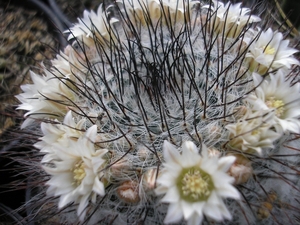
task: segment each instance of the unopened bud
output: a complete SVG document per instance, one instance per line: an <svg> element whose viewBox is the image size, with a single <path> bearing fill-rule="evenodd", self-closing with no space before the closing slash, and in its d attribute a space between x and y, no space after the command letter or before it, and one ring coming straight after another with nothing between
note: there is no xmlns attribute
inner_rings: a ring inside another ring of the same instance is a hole
<svg viewBox="0 0 300 225"><path fill-rule="evenodd" d="M136 203L140 201L139 190L139 183L135 181L124 181L117 189L117 193L119 198L126 203Z"/></svg>
<svg viewBox="0 0 300 225"><path fill-rule="evenodd" d="M158 169L156 168L152 168L148 170L143 174L143 176L142 180L144 187L148 190L153 190L155 188L157 175L158 175Z"/></svg>
<svg viewBox="0 0 300 225"><path fill-rule="evenodd" d="M228 172L229 175L235 178L235 184L241 184L247 182L249 179L253 174L253 170L251 164L251 162L245 157L241 155L235 155L236 159L236 160L232 166L230 168Z"/></svg>

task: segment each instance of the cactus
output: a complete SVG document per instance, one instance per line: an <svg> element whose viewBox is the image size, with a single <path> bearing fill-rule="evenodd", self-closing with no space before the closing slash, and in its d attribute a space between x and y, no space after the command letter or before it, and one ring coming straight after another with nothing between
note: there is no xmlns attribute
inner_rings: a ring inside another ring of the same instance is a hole
<svg viewBox="0 0 300 225"><path fill-rule="evenodd" d="M24 205L33 211L28 219L43 222L52 220L59 223L108 224L145 224L182 223L195 224L221 222L225 224L261 224L286 223L296 221L299 213L298 140L300 130L299 115L299 61L293 56L296 51L279 31L260 28L261 18L251 14L251 10L238 4L224 3L214 0L210 4L203 1L131 0L119 0L106 6L101 4L96 12L85 11L82 19L67 31L70 44L53 60L50 69L44 66L42 75L31 72L32 83L21 86L23 93L16 96L21 102L18 109L27 110L22 128L30 135L40 138L31 138L33 146L29 153L36 159L25 164L32 180L42 184L30 201Z"/></svg>

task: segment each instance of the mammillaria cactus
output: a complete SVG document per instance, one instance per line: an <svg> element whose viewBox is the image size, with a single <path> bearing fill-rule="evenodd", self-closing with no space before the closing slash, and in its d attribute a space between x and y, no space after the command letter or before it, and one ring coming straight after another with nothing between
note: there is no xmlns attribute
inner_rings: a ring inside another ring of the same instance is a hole
<svg viewBox="0 0 300 225"><path fill-rule="evenodd" d="M19 109L27 110L22 128L29 133L42 136L34 141L31 153L35 160L26 164L31 179L43 185L37 188L37 194L26 204L35 216L30 218L37 221L47 220L55 214L55 219L58 223L109 224L158 224L169 223L206 224L217 222L228 224L266 224L295 222L299 217L299 151L298 140L300 132L299 61L292 55L298 51L291 47L281 32L259 27L260 17L251 14L251 10L238 4L227 4L214 0L210 4L202 1L142 0L121 0L106 6L100 5L96 13L85 11L82 19L67 31L70 44L53 60L50 68L43 66L43 74L31 73L32 84L22 85L23 92L17 96L20 102Z"/></svg>

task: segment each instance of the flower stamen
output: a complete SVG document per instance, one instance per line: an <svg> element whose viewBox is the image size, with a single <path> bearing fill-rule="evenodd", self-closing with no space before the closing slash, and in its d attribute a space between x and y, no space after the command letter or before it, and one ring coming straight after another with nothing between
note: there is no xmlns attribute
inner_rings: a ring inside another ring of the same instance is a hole
<svg viewBox="0 0 300 225"><path fill-rule="evenodd" d="M178 183L179 190L181 193L182 198L190 202L204 201L208 199L213 189L213 183L210 175L205 172L199 168L193 168L184 169L182 172L181 176L179 176Z"/></svg>
<svg viewBox="0 0 300 225"><path fill-rule="evenodd" d="M264 53L270 55L274 55L276 51L275 48L272 47L268 45L269 46L264 47Z"/></svg>
<svg viewBox="0 0 300 225"><path fill-rule="evenodd" d="M280 118L283 114L285 110L286 109L282 106L284 106L284 102L282 100L278 100L273 97L272 97L268 99L267 98L266 104L269 108L273 108L276 109L276 116Z"/></svg>
<svg viewBox="0 0 300 225"><path fill-rule="evenodd" d="M257 136L261 135L261 131L258 129L256 129L252 131L251 134L251 135L255 136L256 134Z"/></svg>
<svg viewBox="0 0 300 225"><path fill-rule="evenodd" d="M74 184L77 186L79 186L86 175L85 170L85 165L83 161L80 161L76 163L74 168L73 170L73 174Z"/></svg>

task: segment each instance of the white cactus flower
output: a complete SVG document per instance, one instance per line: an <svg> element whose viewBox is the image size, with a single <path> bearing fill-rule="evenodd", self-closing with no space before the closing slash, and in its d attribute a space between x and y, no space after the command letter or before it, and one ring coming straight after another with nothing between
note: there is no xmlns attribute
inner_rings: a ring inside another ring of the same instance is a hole
<svg viewBox="0 0 300 225"><path fill-rule="evenodd" d="M279 32L273 32L271 28L258 34L258 38L249 46L249 51L246 55L246 58L248 58L250 63L249 64L250 70L256 72L260 74L265 74L268 70L271 71L282 68L290 69L294 64L299 66L299 61L292 56L295 53L299 51L295 49L288 47L289 43L289 40L283 40L283 35Z"/></svg>
<svg viewBox="0 0 300 225"><path fill-rule="evenodd" d="M183 0L165 0L163 1L162 1L164 9L164 14L165 12L167 19L168 17L170 18L172 22L176 22L183 23L185 22L185 18L188 22L190 18L189 19L191 9L196 5L200 3L199 1Z"/></svg>
<svg viewBox="0 0 300 225"><path fill-rule="evenodd" d="M31 71L30 73L32 84L25 84L21 86L23 92L15 97L21 102L21 103L17 109L29 111L23 116L27 118L21 127L24 128L30 124L35 119L56 119L64 117L69 110L69 107L72 101L79 101L79 96L77 91L83 83L89 85L87 78L87 69L82 57L80 57L74 49L68 46L64 52L60 52L52 62L52 68L48 69L42 64L43 75L42 76Z"/></svg>
<svg viewBox="0 0 300 225"><path fill-rule="evenodd" d="M31 71L30 75L33 82L33 84L27 84L20 86L23 92L15 97L22 103L17 109L29 111L23 116L28 117L23 124L22 127L23 128L30 124L33 119L42 119L46 117L51 118L56 118L64 116L68 111L67 107L69 99L74 100L76 97L76 95L66 84L69 78L67 77L58 77L54 76L51 72L45 70L45 76L38 75Z"/></svg>
<svg viewBox="0 0 300 225"><path fill-rule="evenodd" d="M178 0L180 1L174 0L162 0L164 1L156 0L132 0L127 1L121 0L116 0L120 5L124 3L126 7L123 9L129 17L133 23L139 22L145 26L151 21L154 25L161 21L165 24L169 24L170 22L173 24L176 22L180 23L184 23L186 18L188 22L189 18L193 6L200 3L199 1L194 1L186 0L188 1Z"/></svg>
<svg viewBox="0 0 300 225"><path fill-rule="evenodd" d="M300 122L298 118L300 117L300 99L299 95L300 89L300 84L298 83L292 84L292 78L287 79L283 70L278 70L277 74L270 74L270 76L263 80L263 77L256 73L253 74L254 85L257 87L254 92L247 97L246 100L248 102L253 106L253 110L259 111L264 110L275 111L275 119L276 123L275 125L277 129L286 132L288 131L296 133L300 133Z"/></svg>
<svg viewBox="0 0 300 225"><path fill-rule="evenodd" d="M111 25L119 20L115 19L117 18L113 18L108 21L107 17L107 13L103 11L103 7L101 3L98 8L96 13L93 11L88 12L90 11L85 10L83 14L83 18L79 19L78 20L79 23L75 24L71 29L66 31L66 33L70 33L68 37L68 40L75 38L77 38L82 41L88 46L90 46L94 44L95 40L100 41L105 44L105 41L109 41L112 37L113 34L111 29Z"/></svg>
<svg viewBox="0 0 300 225"><path fill-rule="evenodd" d="M221 1L213 0L213 5L206 5L202 7L209 9L209 25L212 30L217 34L223 35L223 31L225 36L231 38L235 38L239 36L244 27L252 23L257 22L261 20L258 16L250 15L251 9L247 8L241 8L241 3L233 4L229 2L225 5Z"/></svg>
<svg viewBox="0 0 300 225"><path fill-rule="evenodd" d="M59 202L58 207L61 208L72 202L79 204L77 211L80 220L84 219L89 200L90 200L95 204L97 195L103 196L105 192L104 184L100 181L103 174L101 171L105 162L103 156L107 153L108 149L95 149L94 142L97 135L97 126L94 125L86 131L87 132L76 141L70 141L69 146L65 147L59 144L52 146L53 153L48 154L56 154L56 158L47 163L43 163L43 168L47 174L51 175L51 179L45 184L49 186L46 194L53 196L59 196Z"/></svg>
<svg viewBox="0 0 300 225"><path fill-rule="evenodd" d="M281 134L276 132L271 129L272 125L274 125L274 113L258 112L253 112L250 108L244 117L235 123L227 125L225 128L229 131L229 138L228 145L230 148L244 152L249 152L251 153L256 152L261 155L263 153L262 150L264 148L273 148L273 142L279 138Z"/></svg>
<svg viewBox="0 0 300 225"><path fill-rule="evenodd" d="M85 118L75 123L71 111L69 111L66 115L62 124L56 120L52 123L44 123L46 122L41 123L41 130L44 136L40 138L41 141L33 145L43 153L48 153L43 157L42 162L48 162L54 159L57 159L57 155L55 150L54 150L53 146L57 145L61 145L63 147L70 147L70 142L75 141L84 134L82 129L85 122Z"/></svg>
<svg viewBox="0 0 300 225"><path fill-rule="evenodd" d="M165 161L160 175L157 180L158 187L155 189L157 195L165 194L161 201L170 204L164 222L169 223L177 222L183 218L191 225L197 225L201 223L204 215L216 221L221 221L224 219L231 219L231 215L223 202L222 198L228 198L239 199L239 192L231 185L235 180L226 173L235 160L235 157L231 156L218 158L213 156L209 157L206 147L203 144L200 155L194 143L188 141L183 144L181 153L169 142L165 141L163 145L163 153Z"/></svg>
<svg viewBox="0 0 300 225"><path fill-rule="evenodd" d="M142 25L146 25L148 22L150 18L152 22L156 22L160 19L162 15L160 3L158 0L150 0L146 1L146 0L142 1L136 0L128 1L120 0L116 0L116 1L120 6L122 11L129 16L130 20L132 23L136 23L139 21ZM125 7L122 7L123 3Z"/></svg>

